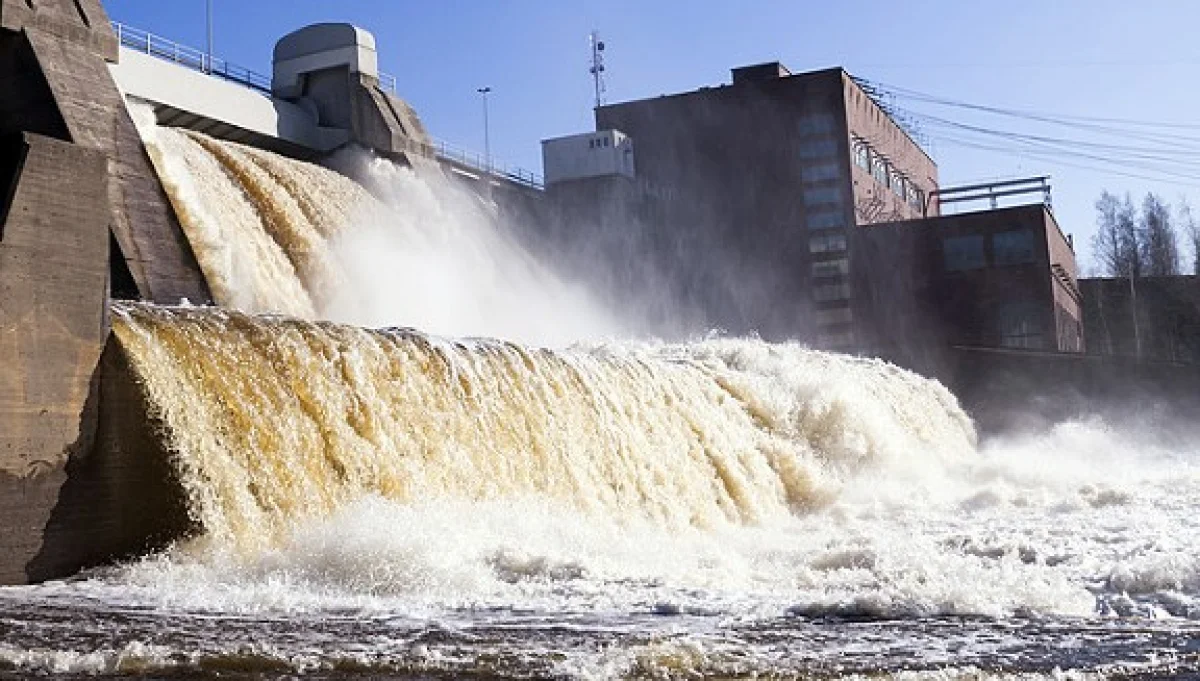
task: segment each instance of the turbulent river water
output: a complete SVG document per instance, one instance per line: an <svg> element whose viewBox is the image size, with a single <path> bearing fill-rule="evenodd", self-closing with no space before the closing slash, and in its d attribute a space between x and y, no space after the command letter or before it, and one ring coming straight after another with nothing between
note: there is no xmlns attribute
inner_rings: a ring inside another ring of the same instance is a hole
<svg viewBox="0 0 1200 681"><path fill-rule="evenodd" d="M147 128L147 142L220 307L114 306L114 335L155 413L197 531L163 552L39 586L0 588L0 679L35 676L270 679L281 678L1114 678L1200 674L1200 439L1182 427L1145 432L1086 420L979 443L970 420L943 386L881 362L749 339L713 338L685 341L606 340L626 331L585 292L558 277L486 225L487 220L408 172L375 165L376 195L330 171L196 135ZM422 329L370 329L321 318L372 326L401 323Z"/></svg>

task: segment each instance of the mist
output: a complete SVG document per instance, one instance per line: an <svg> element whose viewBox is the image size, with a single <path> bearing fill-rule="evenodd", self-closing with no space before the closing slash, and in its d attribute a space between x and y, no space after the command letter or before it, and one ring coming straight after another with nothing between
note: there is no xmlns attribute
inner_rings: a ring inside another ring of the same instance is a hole
<svg viewBox="0 0 1200 681"><path fill-rule="evenodd" d="M486 336L540 345L560 346L575 341L629 335L632 326L606 305L582 283L555 271L523 248L498 218L495 207L436 171L421 173L359 150L342 151L331 163L363 183L384 205L360 207L349 225L329 243L334 256L343 266L346 281L319 312L330 320L370 327L407 326L446 336Z"/></svg>

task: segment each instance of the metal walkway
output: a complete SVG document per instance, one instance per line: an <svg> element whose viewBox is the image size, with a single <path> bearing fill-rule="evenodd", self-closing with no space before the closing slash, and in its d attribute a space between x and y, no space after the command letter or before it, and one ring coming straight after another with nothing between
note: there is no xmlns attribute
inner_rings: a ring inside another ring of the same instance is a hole
<svg viewBox="0 0 1200 681"><path fill-rule="evenodd" d="M112 26L121 46L215 77L255 90L267 96L272 95L271 77L152 33L113 21ZM449 164L474 171L481 177L491 176L496 180L505 181L538 190L544 189L543 177L531 171L499 161L493 157L490 162L483 155L434 138L433 150L438 159ZM392 75L381 73L379 77L381 89L393 95L397 95L397 79Z"/></svg>

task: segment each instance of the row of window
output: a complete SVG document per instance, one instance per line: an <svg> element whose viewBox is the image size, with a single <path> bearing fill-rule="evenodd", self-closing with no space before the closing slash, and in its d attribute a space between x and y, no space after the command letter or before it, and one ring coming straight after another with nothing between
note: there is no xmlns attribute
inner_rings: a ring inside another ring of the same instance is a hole
<svg viewBox="0 0 1200 681"><path fill-rule="evenodd" d="M818 233L810 237L809 248L811 254L837 254L840 258L811 262L811 277L817 280L810 288L814 302L827 304L842 302L842 306L816 311L816 322L821 326L848 324L853 321L852 312L846 303L851 297L851 284L844 280L849 274L849 262L846 256L847 246L843 186L839 181L842 177L842 167L837 158L841 148L835 133L836 123L833 115L822 113L802 116L799 125L801 135L815 136L800 143L799 156L804 161L802 173L802 193L807 229ZM832 347L850 345L853 341L852 334L844 329L822 334L820 340L823 345Z"/></svg>
<svg viewBox="0 0 1200 681"><path fill-rule="evenodd" d="M843 211L839 205L830 209L808 213L806 219L807 228L811 230L823 230L844 228L844 218Z"/></svg>
<svg viewBox="0 0 1200 681"><path fill-rule="evenodd" d="M830 277L845 276L849 274L849 260L844 258L834 260L814 262L811 264L812 272L812 277Z"/></svg>
<svg viewBox="0 0 1200 681"><path fill-rule="evenodd" d="M984 268L988 265L984 235L965 235L945 238L943 242L944 267L948 271L961 271ZM992 248L992 264L998 266L1029 264L1035 262L1035 241L1033 233L1029 230L1015 230L991 234Z"/></svg>
<svg viewBox="0 0 1200 681"><path fill-rule="evenodd" d="M801 135L825 134L835 132L836 121L833 115L827 112L815 112L800 116L798 123L798 128Z"/></svg>
<svg viewBox="0 0 1200 681"><path fill-rule="evenodd" d="M807 165L802 169L804 183L818 182L840 179L839 164L835 162L817 164Z"/></svg>
<svg viewBox="0 0 1200 681"><path fill-rule="evenodd" d="M611 147L611 138L607 137L600 138L595 138L589 139L589 149L607 147Z"/></svg>
<svg viewBox="0 0 1200 681"><path fill-rule="evenodd" d="M841 193L841 188L838 184L833 186L817 187L806 187L803 191L803 198L806 208L810 208L819 204L840 204L842 198Z"/></svg>
<svg viewBox="0 0 1200 681"><path fill-rule="evenodd" d="M849 300L851 296L851 287L849 282L816 285L813 288L813 299L817 302L825 302Z"/></svg>
<svg viewBox="0 0 1200 681"><path fill-rule="evenodd" d="M801 159L810 160L828 158L836 156L838 149L838 144L836 139L832 137L821 137L802 142L799 147L799 155Z"/></svg>
<svg viewBox="0 0 1200 681"><path fill-rule="evenodd" d="M896 169L881 155L876 152L865 142L860 140L855 142L853 154L855 164L869 173L879 184L892 190L894 194L915 209L922 210L925 202L925 193Z"/></svg>
<svg viewBox="0 0 1200 681"><path fill-rule="evenodd" d="M845 235L839 233L837 234L818 235L810 238L810 253L816 254L821 253L842 253L847 251L847 243Z"/></svg>

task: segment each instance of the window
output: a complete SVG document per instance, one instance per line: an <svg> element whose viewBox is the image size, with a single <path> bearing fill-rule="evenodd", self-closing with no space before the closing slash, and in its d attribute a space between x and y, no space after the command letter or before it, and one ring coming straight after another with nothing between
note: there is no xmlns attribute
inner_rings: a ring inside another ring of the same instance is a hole
<svg viewBox="0 0 1200 681"><path fill-rule="evenodd" d="M1040 349L1044 348L1045 343L1040 320L1039 307L1036 303L1022 302L1016 303L1007 303L1001 306L998 314L1000 338L1000 345L1007 348Z"/></svg>
<svg viewBox="0 0 1200 681"><path fill-rule="evenodd" d="M871 162L871 154L867 145L860 142L854 146L854 156L855 164L866 171L870 172Z"/></svg>
<svg viewBox="0 0 1200 681"><path fill-rule="evenodd" d="M924 208L924 193L919 189L910 183L908 186L908 201L909 205L916 209L920 210Z"/></svg>
<svg viewBox="0 0 1200 681"><path fill-rule="evenodd" d="M813 287L813 297L816 302L826 302L844 300L848 300L851 295L851 288L849 283L832 284L820 285Z"/></svg>
<svg viewBox="0 0 1200 681"><path fill-rule="evenodd" d="M596 140L594 139L589 139L589 149L594 149L596 144Z"/></svg>
<svg viewBox="0 0 1200 681"><path fill-rule="evenodd" d="M1018 230L993 234L992 238L993 252L993 257L995 265L1006 265L1029 264L1034 262L1034 236L1030 230Z"/></svg>
<svg viewBox="0 0 1200 681"><path fill-rule="evenodd" d="M871 171L875 180L881 184L886 185L889 177L889 166L885 160L877 156L872 156L872 167Z"/></svg>
<svg viewBox="0 0 1200 681"><path fill-rule="evenodd" d="M809 206L824 203L838 203L841 199L840 187L834 187L810 188L803 190L803 199L805 204Z"/></svg>
<svg viewBox="0 0 1200 681"><path fill-rule="evenodd" d="M815 236L810 239L810 253L846 252L846 237L842 234L831 234L829 235Z"/></svg>
<svg viewBox="0 0 1200 681"><path fill-rule="evenodd" d="M807 217L807 228L812 230L842 228L844 221L841 210L835 211L810 212Z"/></svg>
<svg viewBox="0 0 1200 681"><path fill-rule="evenodd" d="M824 158L836 156L837 152L837 144L835 140L830 138L819 138L817 139L809 140L802 143L799 148L799 156L803 159L809 159Z"/></svg>
<svg viewBox="0 0 1200 681"><path fill-rule="evenodd" d="M898 173L893 173L891 176L891 187L896 196L904 199L906 188L906 181L903 176Z"/></svg>
<svg viewBox="0 0 1200 681"><path fill-rule="evenodd" d="M811 263L812 277L832 277L849 275L848 259L842 258L840 259L827 261L815 262Z"/></svg>
<svg viewBox="0 0 1200 681"><path fill-rule="evenodd" d="M830 113L810 113L799 118L799 132L802 134L815 134L832 132L834 128L834 118Z"/></svg>
<svg viewBox="0 0 1200 681"><path fill-rule="evenodd" d="M955 237L948 237L943 240L944 267L947 271L959 271L983 268L986 263L984 251L984 237L980 234Z"/></svg>
<svg viewBox="0 0 1200 681"><path fill-rule="evenodd" d="M821 163L823 164L812 165L802 169L802 178L804 182L816 182L837 179L839 175L838 165L835 163Z"/></svg>
<svg viewBox="0 0 1200 681"><path fill-rule="evenodd" d="M848 307L836 308L816 311L816 319L819 325L829 325L851 323L853 322L853 311Z"/></svg>

